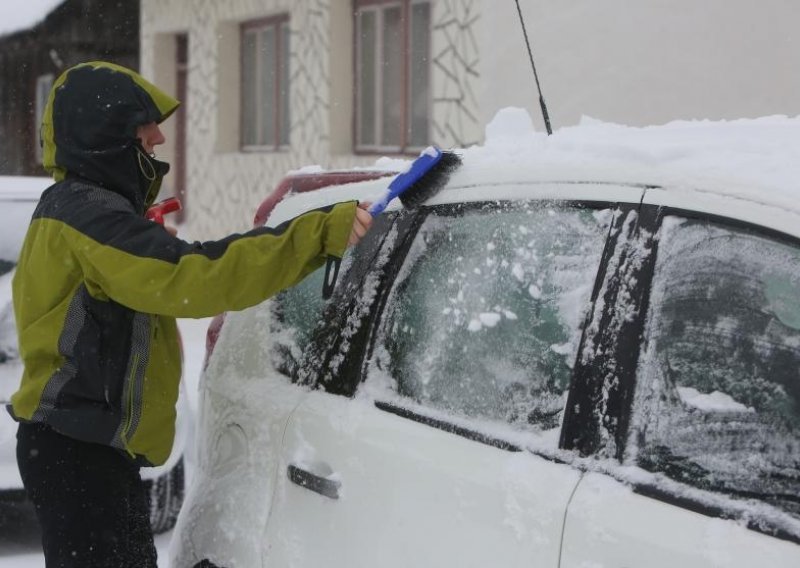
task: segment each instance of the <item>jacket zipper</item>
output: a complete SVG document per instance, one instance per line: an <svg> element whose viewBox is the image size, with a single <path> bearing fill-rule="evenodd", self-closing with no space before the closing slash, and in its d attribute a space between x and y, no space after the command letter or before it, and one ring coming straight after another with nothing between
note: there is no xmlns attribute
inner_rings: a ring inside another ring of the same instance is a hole
<svg viewBox="0 0 800 568"><path fill-rule="evenodd" d="M137 384L136 379L141 361L141 357L137 352L134 356L129 377L129 384L127 406L127 414L124 427L121 436L126 451L132 458L136 459L136 454L129 447L129 433L133 420L134 406L134 402ZM148 352L152 347L156 331L154 316L149 315L149 341L147 346ZM141 373L142 381L144 381L144 373Z"/></svg>
<svg viewBox="0 0 800 568"><path fill-rule="evenodd" d="M128 386L127 409L125 423L121 436L126 452L133 458L135 458L135 454L128 446L128 434L131 426L133 413L134 404L133 404L135 389L135 380L140 362L140 358L139 354L134 354L133 362L128 380Z"/></svg>

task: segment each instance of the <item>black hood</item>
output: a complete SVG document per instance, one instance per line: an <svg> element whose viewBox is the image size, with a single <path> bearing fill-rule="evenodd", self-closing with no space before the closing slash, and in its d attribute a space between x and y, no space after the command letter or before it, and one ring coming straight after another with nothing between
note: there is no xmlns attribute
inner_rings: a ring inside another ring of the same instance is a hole
<svg viewBox="0 0 800 568"><path fill-rule="evenodd" d="M156 160L146 154L136 139L136 127L153 122L160 123L178 108L179 102L161 91L133 71L113 64L102 62L91 62L72 67L63 73L55 83L46 107L42 122L43 164L58 182L71 175L84 178L123 195L131 201L139 212L143 212L156 197L161 180L168 170L168 164Z"/></svg>

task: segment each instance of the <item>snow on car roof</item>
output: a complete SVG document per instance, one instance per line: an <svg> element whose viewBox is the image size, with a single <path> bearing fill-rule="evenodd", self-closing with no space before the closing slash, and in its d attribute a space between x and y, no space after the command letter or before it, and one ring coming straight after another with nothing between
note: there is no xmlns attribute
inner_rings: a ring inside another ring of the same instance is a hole
<svg viewBox="0 0 800 568"><path fill-rule="evenodd" d="M40 177L0 176L0 260L15 261L20 249L32 215L42 192L53 183L51 178Z"/></svg>
<svg viewBox="0 0 800 568"><path fill-rule="evenodd" d="M37 201L45 189L54 183L52 178L48 177L22 176L0 176L0 201L19 200L32 200Z"/></svg>
<svg viewBox="0 0 800 568"><path fill-rule="evenodd" d="M584 118L579 125L560 129L551 136L534 131L531 118L524 109L508 108L500 111L486 129L486 143L457 151L465 162L452 176L447 188L428 203L442 203L464 200L510 198L517 197L514 184L542 182L560 182L562 189L576 182L585 187L562 198L591 199L593 192L601 199L636 200L640 190L619 193L619 186L639 187L660 186L681 195L681 203L690 209L694 195L717 195L746 204L756 204L800 214L800 117L777 116L729 121L678 121L659 126L630 127ZM305 210L347 199L375 200L387 185L385 179L329 188L290 198L278 205L269 224L285 220ZM409 160L380 158L371 169L402 171L408 167ZM586 181L606 185L602 192ZM726 214L733 212L738 208L725 206Z"/></svg>

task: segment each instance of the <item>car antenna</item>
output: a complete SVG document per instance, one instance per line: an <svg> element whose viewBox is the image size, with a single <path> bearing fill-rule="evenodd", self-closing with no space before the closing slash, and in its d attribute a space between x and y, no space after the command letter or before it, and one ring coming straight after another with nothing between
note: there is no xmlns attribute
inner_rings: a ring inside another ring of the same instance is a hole
<svg viewBox="0 0 800 568"><path fill-rule="evenodd" d="M552 135L552 131L549 116L542 92L532 53L531 48L522 13L519 2L519 0L516 0L516 4L522 29L527 47L528 52L539 96L539 101L546 129L548 135Z"/></svg>

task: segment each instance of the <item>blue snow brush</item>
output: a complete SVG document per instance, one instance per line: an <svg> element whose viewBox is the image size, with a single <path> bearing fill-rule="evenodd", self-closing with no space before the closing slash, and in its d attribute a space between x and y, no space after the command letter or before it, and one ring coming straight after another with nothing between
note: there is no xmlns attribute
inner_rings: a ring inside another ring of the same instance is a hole
<svg viewBox="0 0 800 568"><path fill-rule="evenodd" d="M420 155L411 165L408 170L396 176L390 184L381 199L371 205L368 211L373 217L382 213L392 200L399 198L403 206L407 209L414 209L439 192L447 183L451 175L462 163L460 157L453 152L443 151L437 147L431 146L424 150ZM340 259L328 256L323 287L323 298L328 299L332 295L338 275Z"/></svg>
<svg viewBox="0 0 800 568"><path fill-rule="evenodd" d="M460 157L455 153L443 151L437 147L431 146L423 151L406 172L399 174L390 184L382 198L371 206L368 211L373 216L381 214L393 199L399 198L405 208L412 209L418 206L437 193L445 186L452 173L461 163Z"/></svg>

